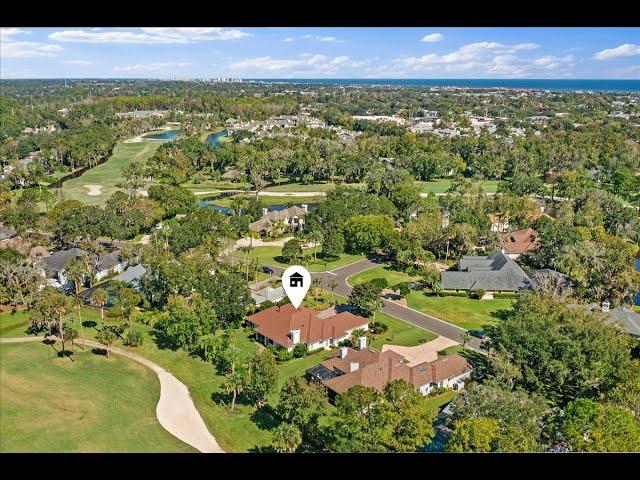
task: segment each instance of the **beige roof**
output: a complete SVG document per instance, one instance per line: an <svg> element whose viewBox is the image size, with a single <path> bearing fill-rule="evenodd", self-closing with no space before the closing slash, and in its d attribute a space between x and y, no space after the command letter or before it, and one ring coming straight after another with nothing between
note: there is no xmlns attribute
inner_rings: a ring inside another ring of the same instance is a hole
<svg viewBox="0 0 640 480"><path fill-rule="evenodd" d="M426 362L430 362L436 360L438 356L437 352L456 345L459 343L445 337L440 336L433 340L416 346L410 347L386 344L382 346L382 352L389 351L393 351L404 357L408 361L407 365L411 367Z"/></svg>
<svg viewBox="0 0 640 480"><path fill-rule="evenodd" d="M287 219L285 218L299 217L304 215L307 213L303 207L293 206L282 210L269 212L258 220L250 224L250 229L253 231L259 231L264 228L270 226L268 225Z"/></svg>

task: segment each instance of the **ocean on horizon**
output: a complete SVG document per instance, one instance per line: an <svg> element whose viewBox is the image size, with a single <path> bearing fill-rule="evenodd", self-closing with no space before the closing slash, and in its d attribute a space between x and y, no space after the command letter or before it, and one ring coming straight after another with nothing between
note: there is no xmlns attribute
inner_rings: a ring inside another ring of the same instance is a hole
<svg viewBox="0 0 640 480"><path fill-rule="evenodd" d="M243 79L247 81L266 83L305 84L377 86L412 87L455 87L478 88L527 89L559 91L577 91L618 92L631 93L640 92L640 79L621 80L617 79L282 79L274 78L272 79Z"/></svg>

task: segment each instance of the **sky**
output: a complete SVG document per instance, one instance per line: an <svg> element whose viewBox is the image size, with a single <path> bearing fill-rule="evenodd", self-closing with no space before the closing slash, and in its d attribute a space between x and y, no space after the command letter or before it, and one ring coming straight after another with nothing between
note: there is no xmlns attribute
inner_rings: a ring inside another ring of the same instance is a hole
<svg viewBox="0 0 640 480"><path fill-rule="evenodd" d="M248 78L577 78L640 79L640 28L370 28L244 28L218 27L194 28L14 28L0 28L0 78L215 78L220 76Z"/></svg>

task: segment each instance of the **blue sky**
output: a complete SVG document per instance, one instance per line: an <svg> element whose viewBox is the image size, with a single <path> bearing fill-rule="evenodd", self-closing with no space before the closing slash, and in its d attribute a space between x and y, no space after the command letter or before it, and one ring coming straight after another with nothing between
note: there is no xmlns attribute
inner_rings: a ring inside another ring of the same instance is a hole
<svg viewBox="0 0 640 480"><path fill-rule="evenodd" d="M0 73L2 78L182 78L232 76L246 78L617 78L640 79L640 28L341 28L45 28L25 28L1 28Z"/></svg>

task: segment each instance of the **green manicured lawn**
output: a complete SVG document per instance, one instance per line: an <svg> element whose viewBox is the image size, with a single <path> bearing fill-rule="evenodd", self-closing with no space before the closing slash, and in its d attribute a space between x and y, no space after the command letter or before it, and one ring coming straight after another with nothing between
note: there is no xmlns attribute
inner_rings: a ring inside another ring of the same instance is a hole
<svg viewBox="0 0 640 480"><path fill-rule="evenodd" d="M419 279L420 277L411 276L403 272L399 272L391 269L391 267L387 265L380 265L361 272L348 278L348 283L353 286L379 278L383 278L386 279L389 286L393 286L399 283L414 281Z"/></svg>
<svg viewBox="0 0 640 480"><path fill-rule="evenodd" d="M422 193L431 193L438 194L445 193L451 186L451 180L447 179L439 179L441 180L428 181L417 181L416 184ZM478 180L478 181L486 193L496 193L499 181L497 180Z"/></svg>
<svg viewBox="0 0 640 480"><path fill-rule="evenodd" d="M29 312L19 311L14 314L7 312L0 313L0 337L20 337L30 335L27 331L29 324ZM83 323L92 322L99 324L100 320L100 311L85 306L81 311ZM77 313L74 311L73 315L70 315L67 324L72 326L80 332L79 322L77 318ZM92 328L84 326L86 338L92 338Z"/></svg>
<svg viewBox="0 0 640 480"><path fill-rule="evenodd" d="M315 204L323 202L326 198L323 196L308 196L303 197L297 196L289 196L285 197L279 196L265 196L261 195L258 197L263 206L293 204L297 205L306 204ZM249 195L239 194L233 196L216 199L209 201L213 204L225 207L231 207L232 200L237 198L250 196L254 199L255 195ZM209 191L205 188L200 188L193 191ZM200 199L206 199L205 195Z"/></svg>
<svg viewBox="0 0 640 480"><path fill-rule="evenodd" d="M425 410L433 414L433 415L437 415L443 407L456 397L458 393L452 390L448 390L443 393L433 396L426 396L424 402Z"/></svg>
<svg viewBox="0 0 640 480"><path fill-rule="evenodd" d="M249 254L251 257L256 259L263 264L269 264L283 267L287 267L289 264L282 261L281 254L281 247L273 246L262 246L258 247L254 247ZM364 256L360 255L341 254L339 258L334 260L328 261L326 265L326 270L332 270L349 264L364 258ZM325 270L325 264L319 253L316 261L313 257L313 249L306 249L305 252L311 254L311 259L306 262L302 261L302 265L312 272L320 272ZM242 251L237 253L238 258L243 259L245 254ZM318 247L319 252L322 247Z"/></svg>
<svg viewBox="0 0 640 480"><path fill-rule="evenodd" d="M120 143L114 147L112 156L104 163L89 170L79 177L65 182L62 187L62 191L72 199L76 199L86 204L99 205L104 205L107 199L118 190L122 190L118 186L123 180L121 168L137 160L144 160L153 155L163 142L156 140L144 140L137 143ZM101 194L97 196L87 196L89 190L83 185L102 185Z"/></svg>
<svg viewBox="0 0 640 480"><path fill-rule="evenodd" d="M511 308L514 300L508 299L478 300L465 297L437 297L421 291L413 291L407 296L408 306L411 308L434 316L440 319L466 329L481 329L484 325L496 323L497 319L493 314L500 310L507 310Z"/></svg>
<svg viewBox="0 0 640 480"><path fill-rule="evenodd" d="M193 448L174 437L159 424L155 411L160 392L160 385L156 374L139 363L114 355L110 359L75 347L75 362L59 357L52 347L39 343L29 344L7 344L0 346L0 387L2 394L0 398L0 452L196 452Z"/></svg>
<svg viewBox="0 0 640 480"><path fill-rule="evenodd" d="M383 344L391 344L403 346L416 346L421 343L435 339L438 335L378 311L372 320L386 324L388 327L388 331L381 334L376 335L370 346L380 350Z"/></svg>
<svg viewBox="0 0 640 480"><path fill-rule="evenodd" d="M336 184L334 183L319 183L311 184L290 183L267 187L264 191L281 192L327 192L335 188ZM365 185L361 183L357 183L353 184L345 184L348 186L361 188Z"/></svg>

